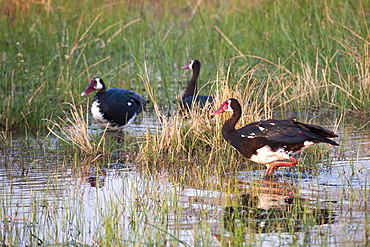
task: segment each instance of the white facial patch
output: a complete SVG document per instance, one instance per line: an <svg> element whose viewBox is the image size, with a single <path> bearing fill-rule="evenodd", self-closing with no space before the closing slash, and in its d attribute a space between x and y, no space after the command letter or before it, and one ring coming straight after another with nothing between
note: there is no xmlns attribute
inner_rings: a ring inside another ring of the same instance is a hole
<svg viewBox="0 0 370 247"><path fill-rule="evenodd" d="M252 155L250 159L255 162L257 163L264 164L269 164L276 161L281 160L286 160L290 158L290 156L288 152L284 149L283 148L279 148L277 151L273 152L270 147L266 145L259 149L257 149L257 154Z"/></svg>
<svg viewBox="0 0 370 247"><path fill-rule="evenodd" d="M188 66L190 70L191 69L192 71L193 68L192 67L194 63L194 60L191 60Z"/></svg>
<svg viewBox="0 0 370 247"><path fill-rule="evenodd" d="M226 101L229 102L225 105L228 107L224 108L224 112L225 111L233 112L233 110L230 106L231 104L231 100Z"/></svg>
<svg viewBox="0 0 370 247"><path fill-rule="evenodd" d="M95 87L96 90L99 90L103 88L103 86L101 82L99 81L102 79L98 78L95 78L96 83L97 83Z"/></svg>

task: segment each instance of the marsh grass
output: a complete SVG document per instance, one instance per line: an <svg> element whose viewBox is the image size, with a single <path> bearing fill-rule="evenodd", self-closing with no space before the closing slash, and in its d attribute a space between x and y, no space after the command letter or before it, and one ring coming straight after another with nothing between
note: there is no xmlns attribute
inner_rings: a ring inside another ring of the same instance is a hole
<svg viewBox="0 0 370 247"><path fill-rule="evenodd" d="M322 117L325 124L336 126L343 123L343 117L348 111L369 112L369 78L367 13L363 9L367 2L355 4L351 1L257 1L232 1L221 3L212 1L182 2L121 1L87 2L64 1L60 3L30 4L24 9L16 6L0 18L4 31L0 33L1 63L2 77L0 107L1 142L10 143L11 130L18 127L31 131L37 129L48 129L51 135L58 138L57 153L64 158L72 159L75 167L87 165L78 171L85 172L94 169L99 176L112 161L133 162L141 174L122 174L123 191L115 191L113 184L94 209L98 217L93 220L78 213L85 213L78 197L72 206L66 202L62 205L55 199L43 213L41 222L47 223L62 216L62 225L55 228L50 224L47 232L41 224L25 229L26 233L14 231L7 235L8 241L29 235L30 242L37 245L41 239L48 243L84 245L85 239L93 239L90 245L188 245L182 241L177 227L187 221L188 214L197 219L209 219L210 215L208 209L194 210L181 201L178 189L196 188L238 196L243 191L235 175L241 170L265 169L262 165L250 164L221 137L222 124L230 116L226 113L210 119L209 113L230 97L238 98L243 108L243 115L237 127L259 120L278 116L282 118L293 112L299 122L316 122L308 116ZM102 135L92 136L89 132L89 101L78 97L92 76L102 76L110 87L128 88L137 91L150 100L149 114L155 115L158 127L154 132L148 130L144 136L124 136L118 140L102 129ZM200 93L214 95L215 103L212 110L195 110L186 115L181 114L174 103L185 86L179 81L186 81L189 75L179 68L190 58L199 59L203 65L200 77ZM291 169L295 172L319 174L319 160L327 160L326 167L331 165L326 145L306 150L300 157L300 165ZM250 245L261 243L266 235L250 230L247 222L238 219L232 238L218 241L222 245L230 241L237 245L245 243L246 231ZM194 220L190 239L197 239L194 244L214 244L211 227L208 221ZM15 160L25 171L38 161L32 153L39 145L26 139L23 144L29 151ZM292 221L288 232L294 244L299 245L297 234ZM358 199L351 188L340 197L345 207L345 198ZM36 205L27 219L33 223L39 212ZM315 225L308 216L301 226L307 229ZM336 123L326 123L326 113L336 116ZM96 227L93 238L86 232L90 231L87 221ZM306 214L298 206L292 214ZM10 210L13 205L0 213L0 219ZM367 216L366 225L365 235L369 233L369 220ZM282 230L276 236L281 240L285 238ZM11 195L3 200L4 204L10 204ZM45 160L50 149L43 148ZM246 192L258 194L258 188ZM14 240L13 243L23 243L27 240ZM325 240L331 236L319 233ZM60 216L57 209L66 209ZM199 201L210 199L204 195ZM1 6L10 2L2 1ZM62 161L63 168L68 162Z"/></svg>
<svg viewBox="0 0 370 247"><path fill-rule="evenodd" d="M318 226L315 215L305 201L298 201L290 211L282 211L278 215L268 211L260 213L265 216L263 222L244 214L235 214L231 222L226 223L220 218L224 213L224 206L234 205L238 207L244 205L240 202L232 204L231 201L242 193L249 193L253 195L260 195L269 190L262 191L260 181L255 181L254 187L247 189L238 188L239 179L226 175L215 175L216 171L222 174L223 170L213 171L214 163L222 159L215 157L210 166L205 165L199 158L197 162L168 166L164 158L158 172L133 172L118 169L106 170L106 175L101 175L97 168L95 175L104 179L97 190L86 185L87 176L73 170L68 171L68 167L51 166L50 171L37 176L48 179L42 185L41 193L34 191L30 194L32 209L29 214L24 214L21 220L12 219L12 224L5 220L9 234L5 235L6 242L14 244L30 243L29 245L45 244L84 245L98 246L107 245L125 246L140 245L181 245L188 246L217 244L212 236L215 232L221 236L218 241L221 245L226 243L253 245L279 240L283 244L289 243L299 245L317 243L324 246L330 241L331 231L325 232L326 226ZM353 205L359 200L367 198L356 191L356 187L341 192L340 197L345 208L347 198L353 198ZM97 160L95 166L101 168L112 161L106 156ZM15 206L10 200L0 214L0 218L11 214L8 210ZM203 194L197 195L183 193L187 188L194 190L201 187ZM10 193L0 199L1 203L16 197L18 192L14 188L14 194ZM302 196L294 183L290 189L297 189L297 198ZM32 185L35 180L28 174L27 179ZM142 162L135 162L138 171L140 165L145 166ZM267 233L262 229L272 229L275 233ZM320 200L312 194L309 200ZM231 157L223 151L223 159ZM266 228L256 227L265 222ZM22 203L29 195L26 192ZM220 229L215 230L215 225L219 225ZM213 193L223 193L217 197ZM198 162L197 168L192 166ZM76 161L81 162L80 156ZM321 208L317 206L317 213ZM154 170L149 165L148 169ZM22 229L17 228L17 223ZM28 236L27 240L22 236ZM40 200L39 194L43 195Z"/></svg>
<svg viewBox="0 0 370 247"><path fill-rule="evenodd" d="M246 68L242 75L237 77L230 73L230 67L225 71L221 69L217 74L217 80L208 82L213 86L210 94L214 95L215 101L211 109L206 108L200 109L195 108L191 111L186 113L178 111L169 116L163 114L160 110L157 98L151 89L148 75L140 76L146 86L145 90L149 96L161 127L155 134L147 134L138 150L139 153L137 163L144 163L149 167L155 167L159 166L166 167L174 165L174 169L185 166L190 170L199 171L203 168L210 171L214 170L216 174L224 172L239 166L244 160L240 154L234 154L232 149L221 136L221 129L224 121L231 116L224 114L211 118L210 113L218 108L223 101L232 97L240 99L243 110L243 115L238 124L237 128L254 121L272 118L275 114L287 105L292 104L307 96L306 90L298 90L293 98L289 98L286 102L282 100L287 91L292 90L292 85L284 86L285 75L277 76L271 75L262 81L258 80L257 74L266 72L263 64L259 64L251 68ZM328 152L323 149L316 149L307 152L318 160L322 155ZM210 173L198 172L206 176ZM198 181L206 181L205 176ZM306 118L300 121L305 122Z"/></svg>
<svg viewBox="0 0 370 247"><path fill-rule="evenodd" d="M97 160L102 159L106 160L115 159L127 161L132 160L133 152L136 152L139 144L143 138L142 136L129 136L126 130L120 131L111 131L107 129L103 129L97 126L91 125L89 119L91 118L89 112L87 112L83 106L76 106L71 103L65 103L69 106L69 110L64 111L64 117L56 121L48 120L49 124L48 128L49 133L46 139L57 143L54 147L62 155L74 153L76 160L80 156L81 162L75 166L80 166L88 168L90 166L100 169L105 169L105 166L99 167Z"/></svg>
<svg viewBox="0 0 370 247"><path fill-rule="evenodd" d="M197 109L185 114L177 110L170 116L165 115L160 108L159 102L150 83L149 74L145 74L140 77L158 120L158 128L154 134L148 131L145 136L127 138L118 145L131 146L128 150L139 153L133 157L136 164L145 164L146 169L165 168L184 171L184 176L178 176L178 180L189 182L194 176L199 177L199 181L205 181L204 186L209 185L209 174L222 174L243 165L245 161L243 157L234 151L222 138L220 134L223 122L228 118L227 114L213 118L209 116L224 100L233 97L244 100L242 102L244 114L238 126L261 119L271 118L277 109L306 95L306 92L287 102L282 102L280 98L290 87L286 87L275 94L270 94L270 85L273 84L277 87L282 84L282 78L269 77L261 83L256 79L256 73L264 69L264 65L258 64L253 69L247 68L241 77L237 78L230 74L230 68L226 71L219 70L217 81L207 82L215 87L212 91L217 97L212 110L206 108L202 110ZM99 131L103 134L94 136L89 133L88 121L89 115L82 106L78 107L72 103L67 103L69 110L64 112L65 116L57 121L50 121L49 132L68 144L67 149L71 147L77 152L94 155L103 154L109 154L118 149L122 151L124 148L117 147L109 136L106 140L106 130ZM311 153L312 156L319 158L322 152ZM253 100L253 98L260 98L260 102ZM112 146L107 145L110 142ZM254 167L257 165L250 164Z"/></svg>
<svg viewBox="0 0 370 247"><path fill-rule="evenodd" d="M87 120L86 112L82 106L78 107L70 103L65 103L70 107L69 111L64 112L64 118L60 117L57 121L50 121L50 125L48 128L51 134L52 134L60 140L70 145L73 150L79 152L90 154L95 154L100 151L101 145L104 139L106 130L105 129L97 143L95 142L92 134L88 131L89 124Z"/></svg>
<svg viewBox="0 0 370 247"><path fill-rule="evenodd" d="M217 69L226 70L235 78L230 84L238 83L248 67L252 70L258 65L261 70L256 75L255 87L262 87L265 80L277 78L279 83L268 84L268 95L276 95L276 104L286 104L281 109L297 111L303 108L325 108L335 111L353 110L358 111L368 111L369 106L368 85L368 28L363 4L353 4L349 1L324 1L313 4L308 0L296 4L283 0L271 4L266 2L245 2L236 0L229 3L217 4L213 1L184 4L180 1L158 3L110 2L77 4L71 1L43 4L29 3L25 9L5 1L0 4L6 10L0 21L5 30L0 34L2 55L1 69L4 75L1 90L6 93L1 102L1 124L7 128L25 125L32 129L47 127L44 118L54 120L63 115L62 102L70 102L71 93L77 96L85 86L86 81L94 76L101 76L114 83L114 87L123 87L143 93L142 81L137 75L143 71L145 62L149 74L150 84L160 107L165 107L171 111L175 109L172 103L184 86L176 83L189 75L180 70L181 65L193 57L203 62L201 78L204 82L217 80ZM260 97L250 97L251 101L261 101ZM76 105L82 104L83 100L76 98ZM252 81L246 81L239 86L248 87L247 83ZM205 90L215 88L206 86Z"/></svg>

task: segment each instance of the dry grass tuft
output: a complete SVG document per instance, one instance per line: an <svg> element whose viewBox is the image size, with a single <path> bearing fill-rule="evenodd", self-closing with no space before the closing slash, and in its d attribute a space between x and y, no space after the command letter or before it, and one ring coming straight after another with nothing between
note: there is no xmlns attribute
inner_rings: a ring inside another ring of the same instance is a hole
<svg viewBox="0 0 370 247"><path fill-rule="evenodd" d="M236 160L231 148L223 139L221 135L221 129L224 122L230 115L224 114L211 118L210 113L217 109L223 101L232 97L236 98L240 101L243 108L243 117L238 125L241 126L251 122L272 117L273 111L277 105L285 104L280 101L281 96L289 87L279 90L277 94L270 95L268 86L276 84L272 76L262 82L255 79L255 73L262 69L260 65L254 68L248 69L234 81L234 77L230 74L230 70L224 71L218 71L216 80L207 82L215 87L212 94L215 100L211 110L206 107L203 109L194 109L188 113L184 114L178 111L168 117L161 112L157 105L158 100L154 97L153 90L150 86L149 79L147 75L141 77L152 103L160 125L157 132L153 134L148 133L141 144L138 153L136 163L143 163L150 167L168 167L173 164L175 170L184 169L190 173L197 173L196 171L204 168L209 171L199 172L199 179L204 179L210 171L214 171L219 172L219 168L223 170L234 169L240 161ZM254 100L257 96L262 100ZM244 157L240 159L244 162Z"/></svg>
<svg viewBox="0 0 370 247"><path fill-rule="evenodd" d="M70 145L79 151L85 154L96 154L101 151L102 147L102 142L105 137L106 129L103 133L97 143L94 140L94 136L89 132L87 118L86 113L87 114L82 106L77 107L74 103L64 103L71 107L69 111L64 111L64 117L58 117L59 121L53 121L47 120L52 124L47 127L50 133L57 137L60 140Z"/></svg>

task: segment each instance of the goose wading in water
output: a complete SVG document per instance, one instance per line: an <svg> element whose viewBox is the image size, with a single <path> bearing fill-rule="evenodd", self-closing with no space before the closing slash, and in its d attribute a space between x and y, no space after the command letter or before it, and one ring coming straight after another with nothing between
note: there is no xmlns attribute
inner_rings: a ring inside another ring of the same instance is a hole
<svg viewBox="0 0 370 247"><path fill-rule="evenodd" d="M279 120L270 119L264 121L254 122L235 130L235 126L241 116L241 107L239 103L236 99L232 98L223 102L221 106L214 112L210 115L214 115L225 112L232 112L232 116L223 124L222 130L222 134L225 140L229 143L244 156L248 159L257 163L264 164L268 167L264 176L269 177L278 167L287 166L293 166L297 164L297 159L291 155L316 143L328 143L332 145L339 146L339 144L330 139L338 136L332 132L316 125L300 123L293 119Z"/></svg>
<svg viewBox="0 0 370 247"><path fill-rule="evenodd" d="M201 63L197 60L192 60L185 66L181 68L184 69L188 69L192 70L192 76L186 88L181 100L180 105L181 108L186 110L190 110L192 108L193 104L197 104L202 108L204 108L207 103L212 104L213 102L213 97L208 95L197 95L197 93L196 84L199 76L201 65Z"/></svg>
<svg viewBox="0 0 370 247"><path fill-rule="evenodd" d="M147 101L139 94L130 90L117 88L107 89L103 81L100 77L95 77L90 82L85 91L80 95L83 96L93 91L98 90L92 102L91 112L94 119L100 127L105 128L107 127L112 130L121 130L134 121L137 115L145 109Z"/></svg>

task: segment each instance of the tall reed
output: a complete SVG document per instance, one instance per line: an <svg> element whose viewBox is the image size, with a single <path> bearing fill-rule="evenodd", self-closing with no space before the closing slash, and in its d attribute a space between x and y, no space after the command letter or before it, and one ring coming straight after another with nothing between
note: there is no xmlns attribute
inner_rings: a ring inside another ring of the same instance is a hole
<svg viewBox="0 0 370 247"><path fill-rule="evenodd" d="M43 118L55 120L63 114L63 102L70 102L70 92L77 97L85 85L87 80L94 76L102 76L115 87L122 87L141 92L144 87L138 75L146 65L154 93L160 107L166 107L171 111L175 109L172 105L174 97L183 87L182 81L187 75L180 70L181 65L192 57L203 62L201 81L216 81L216 69L228 70L235 78L229 83L237 83L247 67L252 68L262 64L260 73L256 73L256 87L264 87L259 84L270 77L279 78L279 84L269 84L269 95L275 94L282 98L280 104L299 97L299 101L284 105L295 111L302 107L328 108L334 111L342 110L368 111L368 66L367 57L368 43L366 39L368 32L364 3L353 4L349 1L324 1L320 2L302 1L296 4L285 0L276 1L248 2L235 0L226 3L206 2L202 1L187 3L175 1L158 4L146 1L138 3L126 2L76 3L72 1L39 3L33 2L21 7L6 1L0 3L5 11L0 20L4 30L0 35L2 55L1 69L4 75L0 88L4 95L0 102L1 113L0 122L8 127L27 126L31 129L46 128ZM83 100L75 97L76 104L82 104Z"/></svg>

